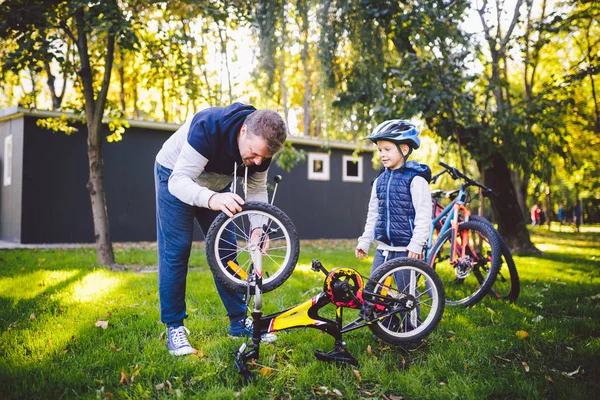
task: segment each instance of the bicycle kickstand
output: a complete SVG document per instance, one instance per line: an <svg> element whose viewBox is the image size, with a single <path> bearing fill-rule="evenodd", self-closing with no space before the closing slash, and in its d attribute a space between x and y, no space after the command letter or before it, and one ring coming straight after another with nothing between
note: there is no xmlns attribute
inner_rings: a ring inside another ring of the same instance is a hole
<svg viewBox="0 0 600 400"><path fill-rule="evenodd" d="M342 340L335 340L335 349L328 352L324 352L317 350L314 351L315 357L319 360L329 362L334 362L354 365L358 365L358 361L349 353L345 347L346 343Z"/></svg>

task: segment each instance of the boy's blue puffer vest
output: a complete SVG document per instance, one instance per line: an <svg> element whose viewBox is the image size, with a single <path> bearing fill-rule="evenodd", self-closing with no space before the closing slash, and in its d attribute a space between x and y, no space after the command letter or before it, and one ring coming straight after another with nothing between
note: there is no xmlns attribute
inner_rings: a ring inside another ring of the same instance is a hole
<svg viewBox="0 0 600 400"><path fill-rule="evenodd" d="M379 241L391 246L404 247L408 245L413 235L415 212L410 191L410 186L415 176L422 176L428 183L431 179L431 171L429 167L409 160L402 168L394 170L385 169L377 178L376 187L378 202L378 216L375 228L375 238Z"/></svg>

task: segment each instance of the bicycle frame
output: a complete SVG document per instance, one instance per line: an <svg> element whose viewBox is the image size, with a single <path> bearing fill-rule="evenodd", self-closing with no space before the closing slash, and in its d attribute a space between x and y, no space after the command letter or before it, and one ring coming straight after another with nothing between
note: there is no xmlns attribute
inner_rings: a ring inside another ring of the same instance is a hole
<svg viewBox="0 0 600 400"><path fill-rule="evenodd" d="M466 206L467 191L464 183L460 188L457 197L448 204L439 215L433 217L432 224L427 244L425 258L427 259L429 251L430 251L433 245L433 239L435 231L435 227L442 219L446 218L438 233L438 237L451 228L454 233L451 242L452 249L456 242L456 236L458 232L459 215L462 213L464 217L461 222L468 221L470 216L470 211ZM456 264L456 257L455 252L451 252L451 263ZM466 248L462 248L461 251L461 255L465 255ZM463 247L466 241L463 239Z"/></svg>
<svg viewBox="0 0 600 400"><path fill-rule="evenodd" d="M334 303L325 291L300 304L266 316L262 316L262 297L259 273L261 266L260 256L257 257L255 267L256 278L254 308L252 315L254 326L252 341L249 349L246 343L242 344L236 355L235 363L238 369L244 376L246 380L250 379L250 373L247 366L249 360L258 359L261 339L262 334L296 328L312 328L320 330L335 338L334 350L327 352L315 350L315 356L321 361L332 361L356 365L357 361L345 348L346 343L342 339L342 334L355 330L400 311L410 311L401 307L395 308L386 313L367 321L360 317L343 326L343 308L358 309L363 305L363 295L371 300L376 299L383 301L396 301L393 297L387 296L387 289L379 293L370 293L361 288L358 301L340 306L336 305L336 316L335 321L320 316L319 311L326 306ZM315 259L312 263L312 271L322 271L326 277L330 277L330 272L325 269L319 261ZM331 273L341 271L351 274L359 274L356 270L346 267L334 269Z"/></svg>

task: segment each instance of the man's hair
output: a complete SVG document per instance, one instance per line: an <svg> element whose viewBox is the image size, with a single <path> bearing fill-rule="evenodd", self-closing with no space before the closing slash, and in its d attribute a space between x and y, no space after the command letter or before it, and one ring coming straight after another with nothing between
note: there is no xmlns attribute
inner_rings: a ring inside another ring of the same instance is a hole
<svg viewBox="0 0 600 400"><path fill-rule="evenodd" d="M287 127L281 116L276 111L266 110L256 110L247 116L245 122L249 134L258 136L262 138L266 141L269 152L273 155L283 147L287 134Z"/></svg>

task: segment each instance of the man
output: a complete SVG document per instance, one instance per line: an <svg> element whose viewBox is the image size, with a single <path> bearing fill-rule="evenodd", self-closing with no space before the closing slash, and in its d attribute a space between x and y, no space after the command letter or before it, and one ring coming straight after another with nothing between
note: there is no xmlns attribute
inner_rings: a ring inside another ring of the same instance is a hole
<svg viewBox="0 0 600 400"><path fill-rule="evenodd" d="M244 200L230 189L235 169L241 174L248 168L247 200L267 202L267 172L273 155L283 147L287 129L280 115L270 110L256 110L253 106L235 103L225 108L217 107L208 108L197 113L172 135L165 143L157 155L155 165L155 175L159 271L158 276L161 321L167 325L167 347L172 355L186 355L194 352L185 333L189 333L182 321L187 317L185 301L186 279L191 248L194 218L205 235L220 211L230 216L240 211ZM230 321L229 334L234 337L251 335L252 326L241 326L245 318L245 303L242 295L231 291L215 280L218 293L226 309ZM251 235L259 237L261 232L257 229Z"/></svg>

